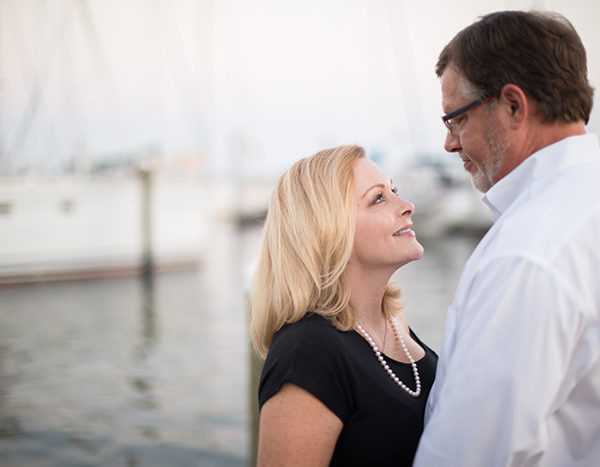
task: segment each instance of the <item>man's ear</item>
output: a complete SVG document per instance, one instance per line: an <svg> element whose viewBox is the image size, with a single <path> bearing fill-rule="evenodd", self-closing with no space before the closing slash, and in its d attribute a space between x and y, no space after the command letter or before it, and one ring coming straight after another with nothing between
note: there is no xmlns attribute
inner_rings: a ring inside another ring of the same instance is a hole
<svg viewBox="0 0 600 467"><path fill-rule="evenodd" d="M505 112L505 116L509 119L511 128L518 129L529 115L531 111L530 101L522 89L518 86L514 84L507 84L502 87L499 98L500 104L502 105Z"/></svg>

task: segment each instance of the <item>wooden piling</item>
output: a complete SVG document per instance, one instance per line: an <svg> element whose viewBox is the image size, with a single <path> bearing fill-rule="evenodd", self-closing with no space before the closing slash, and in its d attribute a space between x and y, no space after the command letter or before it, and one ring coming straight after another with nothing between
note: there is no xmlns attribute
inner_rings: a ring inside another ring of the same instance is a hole
<svg viewBox="0 0 600 467"><path fill-rule="evenodd" d="M250 399L250 452L249 465L253 467L256 466L259 422L258 393L258 388L260 376L264 362L262 358L257 355L250 343Z"/></svg>
<svg viewBox="0 0 600 467"><path fill-rule="evenodd" d="M142 196L141 197L141 234L142 256L142 272L146 277L153 273L154 264L153 237L152 195L153 191L153 176L152 169L148 167L140 167L139 174L141 181Z"/></svg>

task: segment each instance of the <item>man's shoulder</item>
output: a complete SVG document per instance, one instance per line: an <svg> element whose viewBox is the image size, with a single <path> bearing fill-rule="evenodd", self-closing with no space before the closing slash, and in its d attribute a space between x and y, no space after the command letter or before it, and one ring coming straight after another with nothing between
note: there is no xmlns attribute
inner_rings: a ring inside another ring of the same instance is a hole
<svg viewBox="0 0 600 467"><path fill-rule="evenodd" d="M505 212L489 231L487 241L490 254L528 257L543 263L551 261L567 249L579 247L573 240L591 231L596 231L600 225L600 161L599 164L585 167L573 167L544 180L534 180L515 201L509 210Z"/></svg>

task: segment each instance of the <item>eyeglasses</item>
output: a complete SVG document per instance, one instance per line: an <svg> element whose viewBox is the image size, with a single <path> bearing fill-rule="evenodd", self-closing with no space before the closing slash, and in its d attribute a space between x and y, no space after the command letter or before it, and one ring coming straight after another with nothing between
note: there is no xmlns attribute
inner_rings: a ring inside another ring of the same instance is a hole
<svg viewBox="0 0 600 467"><path fill-rule="evenodd" d="M455 125L453 124L452 119L470 110L475 108L480 105L484 104L493 98L491 96L489 97L475 100L468 104L464 106L441 117L444 123L451 135L454 135L453 130L455 129Z"/></svg>

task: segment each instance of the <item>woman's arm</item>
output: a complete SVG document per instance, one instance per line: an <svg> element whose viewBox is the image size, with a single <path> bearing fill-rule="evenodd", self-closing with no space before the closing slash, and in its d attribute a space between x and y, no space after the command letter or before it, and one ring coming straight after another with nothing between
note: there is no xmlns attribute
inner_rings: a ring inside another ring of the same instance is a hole
<svg viewBox="0 0 600 467"><path fill-rule="evenodd" d="M257 467L280 466L328 466L343 425L342 421L318 399L307 391L292 383L285 383L277 393L263 404L260 413Z"/></svg>

